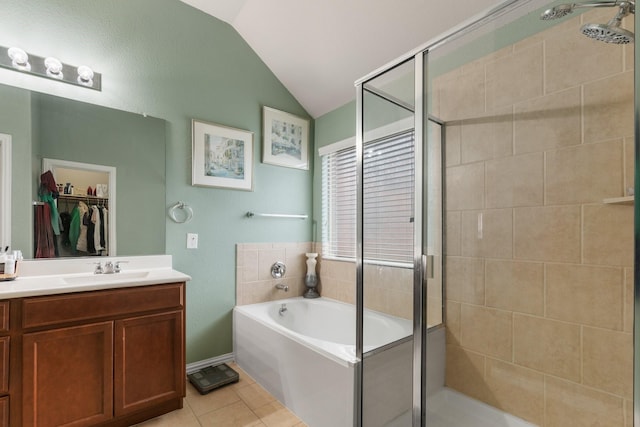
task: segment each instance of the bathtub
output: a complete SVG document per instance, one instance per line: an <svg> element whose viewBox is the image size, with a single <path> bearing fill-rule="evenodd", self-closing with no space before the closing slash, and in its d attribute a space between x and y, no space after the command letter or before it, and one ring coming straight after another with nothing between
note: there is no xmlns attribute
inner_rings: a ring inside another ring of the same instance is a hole
<svg viewBox="0 0 640 427"><path fill-rule="evenodd" d="M234 307L234 351L237 364L287 407L311 427L330 427L352 426L356 378L355 335L355 306L325 298L309 299L299 297L277 301ZM412 335L412 321L365 310L364 346L365 352L399 340ZM392 377L409 383L400 388L407 390L407 396L393 396L405 405L411 405L411 365L412 343L410 339L392 350L380 353L394 355L387 363L377 355L365 359L364 366L391 366L402 371ZM388 397L373 400L392 403ZM287 310L282 315L278 314L285 303ZM373 393L366 393L366 398L373 397ZM397 351L402 353L399 361Z"/></svg>

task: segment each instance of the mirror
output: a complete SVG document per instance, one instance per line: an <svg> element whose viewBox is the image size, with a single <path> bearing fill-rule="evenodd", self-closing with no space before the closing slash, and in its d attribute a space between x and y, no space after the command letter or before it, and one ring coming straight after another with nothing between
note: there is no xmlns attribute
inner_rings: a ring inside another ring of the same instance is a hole
<svg viewBox="0 0 640 427"><path fill-rule="evenodd" d="M115 234L118 256L160 254L165 252L166 177L165 173L166 145L166 124L164 120L35 92L0 84L0 112L8 111L8 115L0 114L0 134L12 135L13 142L13 178L11 188L13 196L12 211L11 244L14 249L21 249L25 255L33 253L33 202L38 200L37 191L44 158L112 167L117 169L117 179L114 189L117 195L116 211L108 213L117 219ZM31 170L30 179L17 179L26 175L20 171L26 167Z"/></svg>

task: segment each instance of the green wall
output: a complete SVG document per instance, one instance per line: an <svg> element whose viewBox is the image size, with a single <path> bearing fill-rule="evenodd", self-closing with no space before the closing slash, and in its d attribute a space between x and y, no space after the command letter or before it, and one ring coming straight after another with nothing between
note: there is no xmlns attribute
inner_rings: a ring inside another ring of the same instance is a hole
<svg viewBox="0 0 640 427"><path fill-rule="evenodd" d="M239 242L290 242L311 240L312 221L295 221L248 219L243 215L249 210L300 214L312 212L312 172L261 164L261 109L264 105L305 117L309 116L232 27L177 0L4 0L0 17L0 45L15 45L40 56L55 55L65 62L76 65L88 64L103 75L103 91L97 92L0 69L0 82L131 112L143 113L167 120L166 169L166 209L180 200L189 203L194 211L193 220L186 224L175 224L165 215L166 253L173 256L174 268L191 275L193 279L187 286L187 363L232 352L232 311L235 301L235 244ZM191 122L194 118L254 132L254 192L249 192L191 186ZM19 138L14 137L14 179L13 221L28 212L31 195L30 174L23 172L31 166L29 135ZM199 233L199 249L186 250L186 232ZM1 109L13 110L13 106L2 105ZM8 129L2 126L0 132L10 133Z"/></svg>

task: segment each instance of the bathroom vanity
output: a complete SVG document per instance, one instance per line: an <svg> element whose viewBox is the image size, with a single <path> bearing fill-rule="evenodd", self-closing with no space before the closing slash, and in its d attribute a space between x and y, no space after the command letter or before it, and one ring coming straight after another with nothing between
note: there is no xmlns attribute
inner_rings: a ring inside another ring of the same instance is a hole
<svg viewBox="0 0 640 427"><path fill-rule="evenodd" d="M88 270L86 259L24 262L26 274L12 282L0 282L0 426L128 426L182 407L185 388L185 284L191 277L171 269L171 256L117 258L131 266L121 273L97 275ZM49 274L29 274L38 264L37 272Z"/></svg>

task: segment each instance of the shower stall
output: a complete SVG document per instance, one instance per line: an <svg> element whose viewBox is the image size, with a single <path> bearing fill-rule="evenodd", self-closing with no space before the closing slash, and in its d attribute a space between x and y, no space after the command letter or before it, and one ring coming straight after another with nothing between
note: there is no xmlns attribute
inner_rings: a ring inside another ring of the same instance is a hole
<svg viewBox="0 0 640 427"><path fill-rule="evenodd" d="M356 425L453 427L560 426L640 426L640 406L634 402L634 325L636 304L634 222L635 155L638 138L636 121L635 2L611 1L564 4L533 0L511 0L357 81L356 180L357 191L356 287L354 291L357 316ZM363 351L362 336L370 326L362 315L365 310L380 311L413 321L413 335L383 347Z"/></svg>

